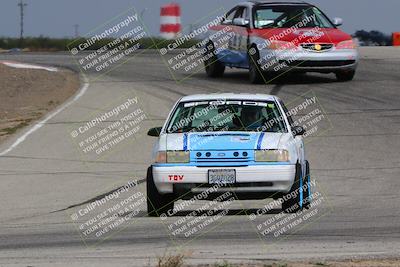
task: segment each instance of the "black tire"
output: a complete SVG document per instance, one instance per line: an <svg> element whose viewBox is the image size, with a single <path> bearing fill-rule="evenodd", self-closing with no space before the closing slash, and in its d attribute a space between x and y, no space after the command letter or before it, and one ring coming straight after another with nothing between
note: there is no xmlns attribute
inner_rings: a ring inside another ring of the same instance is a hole
<svg viewBox="0 0 400 267"><path fill-rule="evenodd" d="M262 74L261 67L259 64L260 55L258 49L254 46L249 49L248 53L249 61L249 79L252 84L260 84L264 82L264 78Z"/></svg>
<svg viewBox="0 0 400 267"><path fill-rule="evenodd" d="M310 162L306 161L306 171L305 176L303 180L303 183L305 186L303 194L303 200L304 198L303 206L305 209L309 209L311 204L312 199L311 196L312 195L311 190L311 183L310 168L309 163Z"/></svg>
<svg viewBox="0 0 400 267"><path fill-rule="evenodd" d="M296 169L295 180L293 185L290 191L285 195L284 194L282 205L282 210L286 213L296 213L302 210L303 208L303 193L301 189L303 185L303 181L301 164L297 162L296 165Z"/></svg>
<svg viewBox="0 0 400 267"><path fill-rule="evenodd" d="M153 180L152 167L149 167L147 171L147 179L146 183L147 187L147 208L149 217L158 217L163 214L168 215L168 210L173 210L174 206L174 199L173 195L167 195L169 194L164 195L160 194L157 189Z"/></svg>
<svg viewBox="0 0 400 267"><path fill-rule="evenodd" d="M344 82L353 80L354 77L356 72L355 70L349 70L347 71L339 71L335 73L336 75L337 80L341 82Z"/></svg>
<svg viewBox="0 0 400 267"><path fill-rule="evenodd" d="M208 43L206 48L207 50L206 56L210 55L212 52L212 57L204 61L205 67L206 72L207 76L213 78L222 77L225 71L225 65L219 61L217 56L215 54L215 48L212 42Z"/></svg>

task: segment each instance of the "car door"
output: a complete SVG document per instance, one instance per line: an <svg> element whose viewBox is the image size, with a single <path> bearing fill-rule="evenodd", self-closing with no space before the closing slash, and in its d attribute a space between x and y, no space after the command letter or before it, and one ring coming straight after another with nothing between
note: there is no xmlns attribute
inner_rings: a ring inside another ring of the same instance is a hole
<svg viewBox="0 0 400 267"><path fill-rule="evenodd" d="M231 66L232 62L233 54L233 39L235 35L233 28L233 20L239 7L235 7L226 13L225 18L222 22L218 30L223 33L217 40L213 40L215 46L218 47L218 56L219 60L228 66Z"/></svg>
<svg viewBox="0 0 400 267"><path fill-rule="evenodd" d="M242 17L244 7L238 6L229 11L226 15L224 20L221 24L224 28L224 37L220 37L219 39L228 40L223 42L227 46L221 50L218 56L220 61L226 65L232 67L241 65L243 60L239 53L242 45L242 38L241 33L246 35L243 31L243 27L237 26L233 24L234 19Z"/></svg>
<svg viewBox="0 0 400 267"><path fill-rule="evenodd" d="M247 58L248 40L248 26L244 26L234 25L234 23L232 20L232 32L234 35L229 46L233 56L232 59L232 64L237 67L246 67L248 64ZM250 11L248 7L244 6L238 6L234 16L233 20L238 19L243 19L250 22Z"/></svg>

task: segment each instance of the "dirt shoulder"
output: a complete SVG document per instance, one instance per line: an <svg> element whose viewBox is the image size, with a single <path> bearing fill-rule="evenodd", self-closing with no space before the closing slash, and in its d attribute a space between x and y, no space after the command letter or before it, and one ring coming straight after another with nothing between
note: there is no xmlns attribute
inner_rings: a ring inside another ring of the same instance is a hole
<svg viewBox="0 0 400 267"><path fill-rule="evenodd" d="M0 142L2 142L8 137L32 122L40 118L53 109L62 103L76 92L79 87L79 78L77 74L69 70L65 70L61 69L57 72L50 72L46 70L22 69L13 68L0 64Z"/></svg>
<svg viewBox="0 0 400 267"><path fill-rule="evenodd" d="M319 267L323 266L330 267L396 267L400 266L400 259L396 257L394 258L376 258L366 259L320 260L279 261L267 260L264 261L260 260L254 261L250 263L243 262L239 263L234 263L224 260L217 261L213 264L186 264L190 259L191 252L187 254L176 254L165 255L157 259L158 265L156 266L167 267L177 266L188 267Z"/></svg>
<svg viewBox="0 0 400 267"><path fill-rule="evenodd" d="M396 259L389 259L385 260L379 259L374 260L355 260L333 261L314 261L306 262L302 261L296 262L268 262L257 264L245 264L247 263L239 264L231 264L227 262L222 261L212 265L183 265L181 266L194 267L325 267L386 267L396 267L400 266L400 260ZM168 265L160 265L163 266L170 266Z"/></svg>

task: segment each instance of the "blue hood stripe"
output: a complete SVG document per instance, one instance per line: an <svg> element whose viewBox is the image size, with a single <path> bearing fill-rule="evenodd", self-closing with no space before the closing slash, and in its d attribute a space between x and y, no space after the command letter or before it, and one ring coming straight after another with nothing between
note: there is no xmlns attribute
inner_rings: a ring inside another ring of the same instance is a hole
<svg viewBox="0 0 400 267"><path fill-rule="evenodd" d="M260 150L261 148L262 143L265 133L263 132L261 132L258 139L257 144L257 150Z"/></svg>
<svg viewBox="0 0 400 267"><path fill-rule="evenodd" d="M183 151L187 151L188 149L188 136L186 132L183 136Z"/></svg>

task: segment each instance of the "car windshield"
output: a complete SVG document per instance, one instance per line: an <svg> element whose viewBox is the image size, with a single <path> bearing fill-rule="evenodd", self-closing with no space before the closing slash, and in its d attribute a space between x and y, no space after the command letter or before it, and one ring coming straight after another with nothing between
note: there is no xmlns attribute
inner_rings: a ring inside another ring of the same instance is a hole
<svg viewBox="0 0 400 267"><path fill-rule="evenodd" d="M258 102L238 101L191 102L180 103L175 110L168 124L167 131L169 133L199 132L228 131L251 131L274 132L286 132L287 130L280 111L276 103L272 101Z"/></svg>
<svg viewBox="0 0 400 267"><path fill-rule="evenodd" d="M277 6L263 6L256 9L254 13L254 27L259 29L266 28L288 28L292 27L303 28L311 28L315 27L324 28L334 28L334 25L330 21L318 8L311 6L301 6L279 5Z"/></svg>

